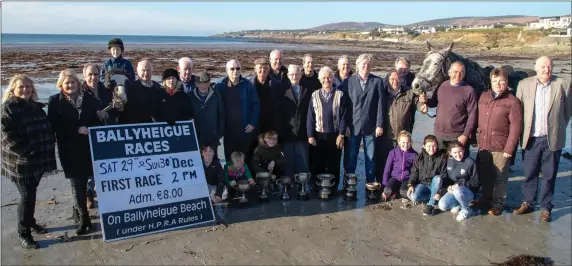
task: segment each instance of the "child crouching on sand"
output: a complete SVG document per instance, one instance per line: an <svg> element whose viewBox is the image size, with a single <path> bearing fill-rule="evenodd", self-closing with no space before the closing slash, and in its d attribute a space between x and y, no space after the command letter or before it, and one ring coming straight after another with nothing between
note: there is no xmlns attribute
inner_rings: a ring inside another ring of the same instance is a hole
<svg viewBox="0 0 572 266"><path fill-rule="evenodd" d="M398 146L389 153L383 175L383 181L382 183L385 187L382 194L382 199L385 201L391 198L395 199L398 195L402 198L404 202L409 201L407 194L407 187L410 176L410 171L417 155L417 152L412 148L411 141L411 134L406 131L401 131L397 137Z"/></svg>
<svg viewBox="0 0 572 266"><path fill-rule="evenodd" d="M241 152L234 151L231 155L231 162L228 162L224 167L225 183L230 186L228 190L228 198L233 199L236 195L236 189L235 189L238 180L248 180L249 184L252 186L256 184L247 165L244 164L245 159L245 155Z"/></svg>
<svg viewBox="0 0 572 266"><path fill-rule="evenodd" d="M226 199L225 186L224 172L221 165L219 159L214 157L215 153L212 145L206 145L201 148L201 155L202 157L204 170L211 200L215 203L218 203Z"/></svg>

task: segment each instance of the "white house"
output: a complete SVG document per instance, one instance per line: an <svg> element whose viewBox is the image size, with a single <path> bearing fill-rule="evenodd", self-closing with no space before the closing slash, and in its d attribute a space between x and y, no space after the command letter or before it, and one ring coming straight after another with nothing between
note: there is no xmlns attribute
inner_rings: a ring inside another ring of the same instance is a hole
<svg viewBox="0 0 572 266"><path fill-rule="evenodd" d="M427 29L423 29L421 30L421 34L423 34L436 33L436 29L435 27L431 27Z"/></svg>
<svg viewBox="0 0 572 266"><path fill-rule="evenodd" d="M572 19L571 15L569 15L565 16L544 17L540 17L538 22L534 23L529 23L528 27L531 29L540 29L561 28L565 28L571 23Z"/></svg>

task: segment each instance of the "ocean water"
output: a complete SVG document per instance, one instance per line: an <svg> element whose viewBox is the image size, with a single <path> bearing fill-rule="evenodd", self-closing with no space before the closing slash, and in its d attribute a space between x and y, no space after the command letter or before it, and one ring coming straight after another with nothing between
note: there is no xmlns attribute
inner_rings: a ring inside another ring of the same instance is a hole
<svg viewBox="0 0 572 266"><path fill-rule="evenodd" d="M194 44L244 44L246 39L240 38L212 37L190 36L161 36L125 35L97 35L63 34L24 34L2 33L1 40L3 45L30 44L35 44L39 45L48 44L106 44L111 39L116 37L122 39L125 44Z"/></svg>

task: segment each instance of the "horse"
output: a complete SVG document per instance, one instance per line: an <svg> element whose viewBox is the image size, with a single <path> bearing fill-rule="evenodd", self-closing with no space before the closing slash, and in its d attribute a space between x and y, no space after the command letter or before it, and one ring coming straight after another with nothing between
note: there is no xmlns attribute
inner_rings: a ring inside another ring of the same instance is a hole
<svg viewBox="0 0 572 266"><path fill-rule="evenodd" d="M417 95L424 93L430 98L437 89L441 83L449 79L448 71L452 63L456 61L462 62L465 67L465 81L475 89L479 95L490 88L490 72L495 68L492 66L482 67L476 62L470 59L461 56L452 51L454 42L448 47L439 50L435 48L427 41L428 50L429 49L423 62L423 65L416 75L412 85L413 92ZM510 66L502 66L508 76L510 86L515 90L519 81L535 73L531 70L515 70Z"/></svg>
<svg viewBox="0 0 572 266"><path fill-rule="evenodd" d="M128 98L127 100L126 84L128 81L126 74L123 70L119 69L112 69L108 71L107 70L105 80L105 85L109 90L113 92L112 97L112 102L103 110L108 111L112 109L116 109L120 111L123 111L123 107L127 102Z"/></svg>

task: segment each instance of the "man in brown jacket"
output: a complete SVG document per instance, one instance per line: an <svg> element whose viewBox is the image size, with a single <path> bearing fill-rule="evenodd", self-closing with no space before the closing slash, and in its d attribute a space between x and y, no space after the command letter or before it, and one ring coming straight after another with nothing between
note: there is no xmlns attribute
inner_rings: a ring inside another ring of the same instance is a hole
<svg viewBox="0 0 572 266"><path fill-rule="evenodd" d="M478 170L483 192L480 205L492 206L488 213L492 215L500 215L503 209L506 196L506 186L508 182L510 159L512 157L522 132L522 106L520 100L511 94L508 88L508 80L506 75L502 69L496 68L490 73L491 85L491 90L486 91L481 94L478 104L478 126L477 130L478 136Z"/></svg>
<svg viewBox="0 0 572 266"><path fill-rule="evenodd" d="M524 111L524 122L521 146L525 151L524 166L523 202L520 208L513 212L518 215L529 213L533 211L533 205L538 187L539 172L542 171L542 186L539 197L541 211L541 220L546 223L551 221L552 198L554 193L555 181L561 153L566 141L566 130L572 114L572 104L571 85L570 81L552 75L552 60L548 57L544 56L537 59L535 66L537 75L523 80L519 83L516 95L522 102Z"/></svg>

